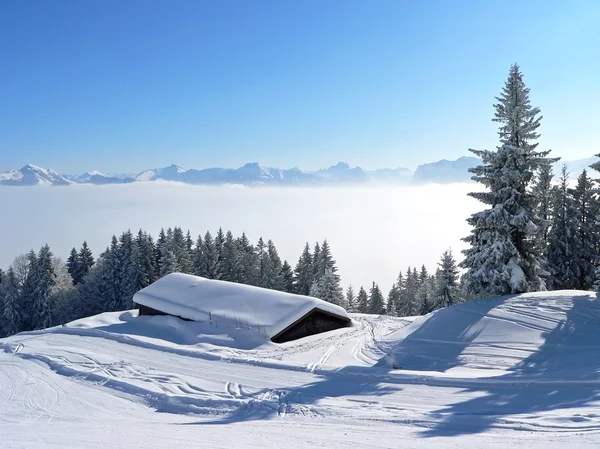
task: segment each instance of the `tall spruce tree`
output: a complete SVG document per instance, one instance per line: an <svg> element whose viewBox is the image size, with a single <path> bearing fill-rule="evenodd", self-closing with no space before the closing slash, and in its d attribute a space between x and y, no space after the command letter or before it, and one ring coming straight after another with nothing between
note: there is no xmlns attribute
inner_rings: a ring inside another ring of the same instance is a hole
<svg viewBox="0 0 600 449"><path fill-rule="evenodd" d="M494 121L500 124L499 131L500 145L496 151L484 150L470 150L482 159L482 165L470 170L474 180L481 183L488 189L484 192L475 192L468 194L490 207L469 217L468 222L472 227L471 235L464 239L471 246L464 252L465 258L461 265L466 269L465 287L469 295L498 295L542 290L546 288L545 279L547 275L539 263L540 254L538 246L539 236L543 229L542 222L536 212L535 198L530 189L536 171L554 161L547 157L550 151L536 152L539 125L541 118L539 108L530 106L529 89L525 86L519 66L515 64L511 67L508 79L495 107Z"/></svg>
<svg viewBox="0 0 600 449"><path fill-rule="evenodd" d="M548 287L554 290L567 289L575 289L577 285L577 278L578 266L576 254L577 248L577 213L569 186L569 174L565 165L563 166L559 184L553 187L552 223L548 237L548 245L547 254L548 268L551 274Z"/></svg>
<svg viewBox="0 0 600 449"><path fill-rule="evenodd" d="M44 245L38 253L36 270L34 274L36 285L34 291L32 309L33 307L32 325L34 329L43 329L53 325L54 304L52 294L52 289L56 283L56 278L53 265L53 256L48 245Z"/></svg>
<svg viewBox="0 0 600 449"><path fill-rule="evenodd" d="M240 257L238 253L238 246L231 231L227 231L226 234L222 249L221 268L221 280L233 282L241 282L242 271Z"/></svg>
<svg viewBox="0 0 600 449"><path fill-rule="evenodd" d="M551 227L552 209L553 197L552 186L553 174L552 165L548 164L544 164L540 167L532 192L535 202L535 210L536 214L539 218L539 225L540 229L539 233L540 247L539 249L540 253L545 254L547 247L550 225Z"/></svg>
<svg viewBox="0 0 600 449"><path fill-rule="evenodd" d="M27 269L22 271L25 275L20 293L20 300L22 317L23 323L22 330L32 330L35 328L34 309L34 303L36 294L38 270L38 257L34 250L31 250L27 256Z"/></svg>
<svg viewBox="0 0 600 449"><path fill-rule="evenodd" d="M314 282L310 292L310 296L315 297L334 304L344 307L345 303L343 292L339 284L339 279L329 267L318 280Z"/></svg>
<svg viewBox="0 0 600 449"><path fill-rule="evenodd" d="M400 291L398 287L398 284L394 283L388 295L386 306L386 314L390 316L398 316L397 308L396 306L400 299Z"/></svg>
<svg viewBox="0 0 600 449"><path fill-rule="evenodd" d="M265 276L266 284L266 288L282 291L284 290L284 281L282 271L282 262L275 245L272 240L268 240L267 245L267 256L268 262L265 267Z"/></svg>
<svg viewBox="0 0 600 449"><path fill-rule="evenodd" d="M360 313L367 313L369 304L369 297L365 289L361 286L357 295L357 299L356 301L357 307L357 312Z"/></svg>
<svg viewBox="0 0 600 449"><path fill-rule="evenodd" d="M350 285L349 285L346 292L346 305L347 311L352 313L357 311L357 306L356 301L357 299L352 286Z"/></svg>
<svg viewBox="0 0 600 449"><path fill-rule="evenodd" d="M439 268L436 274L437 303L438 307L448 307L453 305L459 301L459 270L451 250L447 250L443 254L439 263Z"/></svg>
<svg viewBox="0 0 600 449"><path fill-rule="evenodd" d="M313 260L309 244L307 242L295 268L294 272L295 278L295 293L302 295L309 295L313 280Z"/></svg>
<svg viewBox="0 0 600 449"><path fill-rule="evenodd" d="M367 309L367 313L371 314L382 315L386 313L385 305L383 296L379 287L374 281L370 292L369 300Z"/></svg>
<svg viewBox="0 0 600 449"><path fill-rule="evenodd" d="M12 267L9 267L6 277L3 283L3 318L5 331L7 335L12 335L24 330L23 314L21 304L21 300L19 292L18 280Z"/></svg>
<svg viewBox="0 0 600 449"><path fill-rule="evenodd" d="M592 288L595 280L595 269L598 258L597 254L598 248L598 236L597 221L599 212L598 201L592 181L584 170L578 178L576 186L572 193L574 205L576 213L576 246L575 252L577 263L577 283L576 288L583 290L588 290Z"/></svg>
<svg viewBox="0 0 600 449"><path fill-rule="evenodd" d="M240 276L240 282L250 285L258 285L258 259L255 248L244 232L241 237L237 239L238 255L239 253L241 275Z"/></svg>
<svg viewBox="0 0 600 449"><path fill-rule="evenodd" d="M78 254L80 273L80 282L86 276L91 268L95 262L92 251L90 249L86 241L84 241L80 250Z"/></svg>
<svg viewBox="0 0 600 449"><path fill-rule="evenodd" d="M283 281L283 291L290 293L294 293L295 291L294 274L291 266L286 259L283 263L281 273Z"/></svg>
<svg viewBox="0 0 600 449"><path fill-rule="evenodd" d="M82 280L80 276L80 267L79 254L76 249L77 248L72 248L68 259L67 260L67 265L68 271L71 276L72 280L72 284L75 285L79 284Z"/></svg>

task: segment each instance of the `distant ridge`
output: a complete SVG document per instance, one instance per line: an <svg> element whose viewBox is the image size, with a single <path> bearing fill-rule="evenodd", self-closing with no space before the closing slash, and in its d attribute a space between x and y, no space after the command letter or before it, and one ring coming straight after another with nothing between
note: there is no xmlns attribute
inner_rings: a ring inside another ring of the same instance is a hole
<svg viewBox="0 0 600 449"><path fill-rule="evenodd" d="M443 184L470 182L472 174L467 170L478 165L482 162L476 157L462 157L456 160L442 160L418 166L414 173L406 168L384 168L373 170L367 170L341 162L328 168L314 171L305 171L298 168L285 169L266 167L254 161L236 169L215 168L197 169L186 169L176 165L154 169L149 169L137 174L119 175L107 175L97 171L90 171L78 176L61 175L55 171L28 164L18 170L12 170L0 174L0 186L27 186L40 185L63 186L76 184L108 185L160 181L169 181L195 185L216 185L279 186L304 186L369 185L385 184L390 185L426 184L430 183ZM581 160L555 163L554 168L557 174L565 163L574 177L599 158L589 158Z"/></svg>

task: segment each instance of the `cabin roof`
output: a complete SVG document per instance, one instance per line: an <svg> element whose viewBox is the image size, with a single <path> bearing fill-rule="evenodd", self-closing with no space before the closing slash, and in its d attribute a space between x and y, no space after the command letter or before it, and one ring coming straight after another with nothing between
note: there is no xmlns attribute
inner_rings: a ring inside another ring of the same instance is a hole
<svg viewBox="0 0 600 449"><path fill-rule="evenodd" d="M316 298L275 291L258 287L217 280L212 280L196 276L178 273L172 273L136 293L133 299L134 302L168 314L195 321L215 321L235 323L259 329L270 339L285 330L315 309L320 310L350 322L350 318L343 308Z"/></svg>

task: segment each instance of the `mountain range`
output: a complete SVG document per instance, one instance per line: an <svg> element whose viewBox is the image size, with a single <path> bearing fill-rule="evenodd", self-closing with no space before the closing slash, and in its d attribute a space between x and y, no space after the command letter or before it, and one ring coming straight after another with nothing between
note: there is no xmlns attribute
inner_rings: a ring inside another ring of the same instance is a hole
<svg viewBox="0 0 600 449"><path fill-rule="evenodd" d="M266 167L256 163L249 163L237 169L214 168L200 169L185 169L176 165L155 169L150 169L134 175L107 175L94 170L80 175L64 175L52 170L29 164L18 170L12 170L0 174L0 186L21 186L44 185L62 186L76 184L106 185L111 184L125 184L138 182L171 181L199 185L216 185L233 184L255 186L277 185L282 186L352 185L371 184L391 184L400 185L437 183L442 184L461 182L469 182L472 175L468 172L469 168L479 165L481 161L474 157L462 157L456 160L444 160L420 165L414 172L406 168L386 168L374 170L365 170L359 167L351 167L347 163L341 162L328 168L314 171L305 171L298 168L285 169ZM565 162L560 161L555 164L555 173L559 173L561 165L565 163L574 177L598 158L587 159Z"/></svg>

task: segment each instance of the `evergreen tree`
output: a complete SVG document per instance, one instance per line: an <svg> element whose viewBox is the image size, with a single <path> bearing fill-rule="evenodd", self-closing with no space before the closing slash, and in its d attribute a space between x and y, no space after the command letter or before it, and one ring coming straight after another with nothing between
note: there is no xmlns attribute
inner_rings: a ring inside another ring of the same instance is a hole
<svg viewBox="0 0 600 449"><path fill-rule="evenodd" d="M3 282L3 313L5 333L8 335L12 335L22 331L24 328L23 317L19 291L18 281L16 276L12 267L10 267Z"/></svg>
<svg viewBox="0 0 600 449"><path fill-rule="evenodd" d="M577 284L576 288L583 290L588 290L592 288L595 278L595 269L597 258L598 243L597 220L599 209L594 187L591 180L588 176L585 169L578 178L576 187L573 191L573 198L576 215L576 224L577 228L575 253L577 262Z"/></svg>
<svg viewBox="0 0 600 449"><path fill-rule="evenodd" d="M290 293L295 293L295 289L294 276L292 268L290 264L285 260L282 266L281 272L283 281L283 291Z"/></svg>
<svg viewBox="0 0 600 449"><path fill-rule="evenodd" d="M548 244L547 257L549 270L551 274L549 287L553 289L574 289L577 285L577 274L578 270L576 254L577 244L576 240L577 230L576 209L569 188L569 176L566 166L563 166L559 185L553 188L553 208L552 223L548 237Z"/></svg>
<svg viewBox="0 0 600 449"><path fill-rule="evenodd" d="M447 250L443 254L439 265L439 269L437 273L437 307L447 307L451 306L459 301L458 291L459 287L459 271L451 250Z"/></svg>
<svg viewBox="0 0 600 449"><path fill-rule="evenodd" d="M361 286L358 293L356 302L357 306L356 306L358 314L359 313L367 313L369 304L369 298L367 293L365 289Z"/></svg>
<svg viewBox="0 0 600 449"><path fill-rule="evenodd" d="M353 289L351 285L349 285L346 292L346 303L347 311L351 313L356 312L357 310L357 299Z"/></svg>
<svg viewBox="0 0 600 449"><path fill-rule="evenodd" d="M313 261L309 245L307 242L294 270L295 280L295 290L297 294L308 296L313 282Z"/></svg>
<svg viewBox="0 0 600 449"><path fill-rule="evenodd" d="M36 294L38 270L38 258L34 250L31 250L27 256L27 269L22 271L25 275L20 293L20 299L22 319L23 325L22 330L32 330L35 328L34 309L34 302Z"/></svg>
<svg viewBox="0 0 600 449"><path fill-rule="evenodd" d="M78 288L80 300L75 305L72 318L75 319L95 315L99 313L116 309L109 301L114 293L110 283L112 275L109 269L110 261L110 250L107 250L98 260L90 270L88 274L84 279L82 283L77 286Z"/></svg>
<svg viewBox="0 0 600 449"><path fill-rule="evenodd" d="M79 276L79 281L80 283L88 273L91 268L95 262L92 252L88 246L87 242L84 241L80 250L78 254L79 268L80 269Z"/></svg>
<svg viewBox="0 0 600 449"><path fill-rule="evenodd" d="M429 313L435 309L436 307L434 296L435 286L435 278L429 277L419 284L418 289L416 293L416 310L419 315L424 315Z"/></svg>
<svg viewBox="0 0 600 449"><path fill-rule="evenodd" d="M312 262L313 260L312 267L312 282L318 281L322 273L324 273L324 269L322 269L321 264L322 259L321 258L321 250L319 242L316 242L313 253Z"/></svg>
<svg viewBox="0 0 600 449"><path fill-rule="evenodd" d="M542 255L546 253L552 214L552 207L553 199L552 184L553 176L552 165L548 164L542 164L532 191L535 202L535 211L538 218L539 216L539 234L540 246L539 250Z"/></svg>
<svg viewBox="0 0 600 449"><path fill-rule="evenodd" d="M138 271L136 291L143 289L154 282L158 279L157 272L156 262L154 257L155 249L152 237L140 229L136 238L136 247L138 259L137 264Z"/></svg>
<svg viewBox="0 0 600 449"><path fill-rule="evenodd" d="M539 108L532 107L529 100L529 90L524 84L522 75L517 65L513 65L501 96L497 98L494 121L500 124L499 130L500 144L496 151L482 150L470 150L482 159L482 165L469 170L475 175L472 179L485 185L489 191L468 194L490 207L473 215L467 220L472 227L471 235L464 239L471 247L464 251L465 259L461 265L466 268L465 287L468 293L479 295L497 295L544 290L546 273L540 265L538 244L540 234L543 230L542 223L536 213L535 200L530 188L535 172L554 161L548 158L549 151L536 152L538 134L537 129L540 124Z"/></svg>
<svg viewBox="0 0 600 449"><path fill-rule="evenodd" d="M193 272L192 258L191 254L190 243L180 227L175 227L173 231L170 248L175 258L175 271L178 272L190 274Z"/></svg>
<svg viewBox="0 0 600 449"><path fill-rule="evenodd" d="M415 316L417 313L417 304L416 295L419 284L419 276L415 269L409 267L405 276L404 279L400 279L399 287L400 291L400 296L399 301L396 306L396 309L399 316Z"/></svg>
<svg viewBox="0 0 600 449"><path fill-rule="evenodd" d="M337 273L336 261L333 259L328 241L326 238L320 248L320 251L318 255L318 262L314 262L317 264L317 268L318 276L324 275L327 270L331 270L333 273Z"/></svg>
<svg viewBox="0 0 600 449"><path fill-rule="evenodd" d="M241 272L240 281L245 284L252 285L258 285L259 281L258 276L258 258L254 247L247 237L245 233L242 233L242 235L237 241L238 252L240 261L240 268Z"/></svg>
<svg viewBox="0 0 600 449"><path fill-rule="evenodd" d="M386 306L386 314L390 316L398 316L398 314L396 306L400 299L400 291L398 286L399 285L395 283L392 287L388 295Z"/></svg>
<svg viewBox="0 0 600 449"><path fill-rule="evenodd" d="M117 255L121 272L119 274L120 285L119 290L119 298L116 305L117 310L125 310L133 308L133 296L138 291L140 286L145 282L142 278L142 269L139 248L130 230L122 234L119 240L118 253Z"/></svg>
<svg viewBox="0 0 600 449"><path fill-rule="evenodd" d="M157 273L158 277L162 277L160 273L160 268L162 264L163 251L167 249L167 237L163 227L161 228L158 239L157 239L155 248L156 260L156 266L159 268Z"/></svg>
<svg viewBox="0 0 600 449"><path fill-rule="evenodd" d="M218 255L215 243L210 232L206 231L203 241L199 237L194 258L195 273L196 275L210 279L219 279L218 262Z"/></svg>
<svg viewBox="0 0 600 449"><path fill-rule="evenodd" d="M217 257L217 261L215 271L215 279L221 279L222 271L223 246L225 242L225 235L222 229L223 228L219 228L215 237L214 242L215 249Z"/></svg>
<svg viewBox="0 0 600 449"><path fill-rule="evenodd" d="M382 315L386 313L384 299L379 287L375 282L373 282L368 302L367 311L368 314Z"/></svg>
<svg viewBox="0 0 600 449"><path fill-rule="evenodd" d="M76 285L81 282L80 274L81 270L78 251L77 253L76 248L72 248L69 258L67 260L67 265L68 271L71 276L73 285Z"/></svg>
<svg viewBox="0 0 600 449"><path fill-rule="evenodd" d="M122 294L121 290L123 273L122 259L119 244L117 237L113 235L111 240L111 244L104 255L106 262L104 273L105 277L102 282L104 282L106 286L106 292L104 298L105 302L104 311L116 311L121 310L121 302ZM161 263L164 263L164 255L161 254Z"/></svg>
<svg viewBox="0 0 600 449"><path fill-rule="evenodd" d="M310 296L315 297L334 304L345 307L343 291L339 285L339 280L332 270L328 268L323 275L318 279L320 280L314 282L310 292Z"/></svg>
<svg viewBox="0 0 600 449"><path fill-rule="evenodd" d="M238 254L238 246L231 231L227 231L224 243L222 248L221 267L221 279L225 281L236 282L242 282L242 270L240 262L240 257Z"/></svg>
<svg viewBox="0 0 600 449"><path fill-rule="evenodd" d="M53 256L48 245L44 245L40 250L37 259L37 265L34 274L36 285L34 291L32 309L33 309L32 326L36 329L43 329L53 325L53 320L54 304L52 300L52 289L56 283L56 278L52 260Z"/></svg>
<svg viewBox="0 0 600 449"><path fill-rule="evenodd" d="M284 282L282 270L283 270L283 265L281 259L275 246L272 240L267 241L267 252L270 263L269 264L271 271L270 278L271 288L275 290L284 291Z"/></svg>

